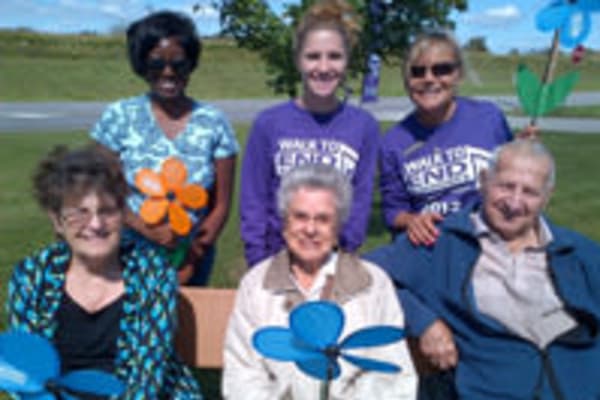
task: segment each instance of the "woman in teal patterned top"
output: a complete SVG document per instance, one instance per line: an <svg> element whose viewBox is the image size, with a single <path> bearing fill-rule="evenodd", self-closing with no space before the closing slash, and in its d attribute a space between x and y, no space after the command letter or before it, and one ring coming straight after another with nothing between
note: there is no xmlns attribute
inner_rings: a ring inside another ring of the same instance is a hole
<svg viewBox="0 0 600 400"><path fill-rule="evenodd" d="M134 23L128 28L127 37L130 63L135 73L149 84L149 93L110 104L91 131L92 138L103 146L111 150L120 157L125 176L132 190L127 202L128 210L125 223L130 229L126 236L138 239L142 237L168 249L184 248L185 258L181 266L180 281L196 285L205 285L208 279L214 256L214 244L222 229L229 213L235 163L238 146L233 130L223 113L216 108L188 97L185 92L191 74L197 65L201 46L193 21L182 14L165 11L152 14ZM138 215L144 196L135 186L135 176L140 169L147 168L159 172L163 161L175 156L185 164L188 174L188 182L198 184L210 191L208 210L187 211L194 225L189 234L183 237L176 235L165 221L149 226Z"/></svg>
<svg viewBox="0 0 600 400"><path fill-rule="evenodd" d="M166 267L154 246L143 246L142 241L123 246L120 240L124 214L127 185L119 168L108 155L95 147L68 152L58 148L39 165L34 181L34 188L38 201L51 220L60 240L24 259L15 266L9 285L8 310L10 328L43 335L53 342L60 356L62 372L88 368L99 369L115 374L127 385L122 399L201 399L198 385L189 370L178 360L173 347L176 318L177 278L175 269Z"/></svg>

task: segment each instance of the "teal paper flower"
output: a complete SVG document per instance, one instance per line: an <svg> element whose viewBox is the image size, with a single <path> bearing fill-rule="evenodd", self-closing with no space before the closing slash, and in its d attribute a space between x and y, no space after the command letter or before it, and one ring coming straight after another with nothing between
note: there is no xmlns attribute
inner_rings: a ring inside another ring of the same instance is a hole
<svg viewBox="0 0 600 400"><path fill-rule="evenodd" d="M87 393L102 396L119 395L124 389L124 385L112 375L105 372L93 370L81 370L73 371L61 376L59 356L50 342L41 336L23 332L12 331L0 335L0 390L19 395L20 399L31 400L77 399L76 393Z"/></svg>
<svg viewBox="0 0 600 400"><path fill-rule="evenodd" d="M377 326L361 329L350 334L340 342L338 341L344 325L344 313L335 303L324 301L305 302L294 309L290 315L290 328L278 327L266 327L259 330L253 335L253 344L259 353L266 357L282 361L293 361L301 371L315 378L328 381L336 378L340 375L339 356L362 369L390 373L398 372L402 369L393 363L351 355L348 350L365 347L371 347L389 344L401 340L404 336L404 331L400 328L389 326Z"/></svg>

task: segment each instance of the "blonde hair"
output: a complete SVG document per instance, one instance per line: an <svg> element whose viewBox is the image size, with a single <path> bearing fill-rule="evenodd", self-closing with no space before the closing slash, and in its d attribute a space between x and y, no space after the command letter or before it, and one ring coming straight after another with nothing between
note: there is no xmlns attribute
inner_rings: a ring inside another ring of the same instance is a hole
<svg viewBox="0 0 600 400"><path fill-rule="evenodd" d="M358 16L352 6L344 0L321 0L312 5L303 16L296 28L293 43L293 47L294 55L297 56L302 49L306 38L310 32L323 29L336 31L341 35L347 55L349 56L353 47L357 44L360 31L360 24Z"/></svg>
<svg viewBox="0 0 600 400"><path fill-rule="evenodd" d="M424 33L418 36L417 37L410 46L404 58L403 69L403 74L405 85L410 76L410 68L413 63L425 53L433 48L440 47L444 47L448 49L452 52L455 63L461 77L463 76L464 57L461 49L454 37L448 32L439 30Z"/></svg>

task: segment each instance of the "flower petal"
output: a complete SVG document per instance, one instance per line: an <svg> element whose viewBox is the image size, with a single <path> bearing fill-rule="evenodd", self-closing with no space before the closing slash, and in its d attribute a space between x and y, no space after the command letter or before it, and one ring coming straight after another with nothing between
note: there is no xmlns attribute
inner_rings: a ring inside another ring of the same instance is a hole
<svg viewBox="0 0 600 400"><path fill-rule="evenodd" d="M17 331L11 331L0 335L0 367L2 375L0 382L0 391L11 390L18 387L18 391L24 393L34 393L44 389L44 383L60 374L60 363L58 354L50 342L46 339L38 335Z"/></svg>
<svg viewBox="0 0 600 400"><path fill-rule="evenodd" d="M185 184L187 177L187 172L185 164L177 158L171 157L164 161L162 165L161 174L165 185L167 190L174 192Z"/></svg>
<svg viewBox="0 0 600 400"><path fill-rule="evenodd" d="M535 23L536 21L536 28L543 32L551 31L559 28L569 18L570 10L569 6L558 3L551 3L550 5L544 8L537 13Z"/></svg>
<svg viewBox="0 0 600 400"><path fill-rule="evenodd" d="M281 361L292 361L305 360L315 358L324 357L321 352L307 347L297 341L290 329L282 327L271 326L262 328L254 333L252 340L253 345L257 351L265 357Z"/></svg>
<svg viewBox="0 0 600 400"><path fill-rule="evenodd" d="M140 209L139 214L143 221L148 224L155 224L161 221L165 217L169 203L169 201L165 198L147 198L142 204Z"/></svg>
<svg viewBox="0 0 600 400"><path fill-rule="evenodd" d="M36 392L44 389L44 382L38 382L27 375L25 371L19 369L0 358L0 391L13 392Z"/></svg>
<svg viewBox="0 0 600 400"><path fill-rule="evenodd" d="M342 353L341 356L347 361L364 370L369 370L388 373L394 373L398 372L402 369L395 364L386 361L382 361L368 358L360 357Z"/></svg>
<svg viewBox="0 0 600 400"><path fill-rule="evenodd" d="M564 23L560 28L560 43L567 48L571 48L585 41L589 34L591 29L591 17L589 12L578 11L574 6L571 13Z"/></svg>
<svg viewBox="0 0 600 400"><path fill-rule="evenodd" d="M103 371L87 369L88 370L78 370L72 371L56 379L56 383L60 386L75 392L89 393L101 396L105 396L120 395L125 388L123 383L113 375Z"/></svg>
<svg viewBox="0 0 600 400"><path fill-rule="evenodd" d="M198 185L194 184L188 184L176 190L176 197L184 206L188 208L195 209L202 208L206 206L208 202L208 192L202 187Z"/></svg>
<svg viewBox="0 0 600 400"><path fill-rule="evenodd" d="M294 309L290 315L290 327L296 336L302 341L319 349L324 349L336 343L341 333L344 323L344 316L339 306L332 302L326 301L311 301L303 303Z"/></svg>
<svg viewBox="0 0 600 400"><path fill-rule="evenodd" d="M374 326L358 330L347 336L340 344L340 348L344 349L348 349L362 347L370 347L384 345L396 342L400 340L404 337L404 330L393 326L388 326L382 325L380 326Z"/></svg>
<svg viewBox="0 0 600 400"><path fill-rule="evenodd" d="M148 196L157 197L165 197L167 192L166 191L161 178L159 174L147 168L143 168L137 172L135 179L135 184L138 189L144 194Z"/></svg>
<svg viewBox="0 0 600 400"><path fill-rule="evenodd" d="M192 225L191 221L185 210L176 202L170 202L168 211L170 226L175 233L181 236L185 236L190 232Z"/></svg>

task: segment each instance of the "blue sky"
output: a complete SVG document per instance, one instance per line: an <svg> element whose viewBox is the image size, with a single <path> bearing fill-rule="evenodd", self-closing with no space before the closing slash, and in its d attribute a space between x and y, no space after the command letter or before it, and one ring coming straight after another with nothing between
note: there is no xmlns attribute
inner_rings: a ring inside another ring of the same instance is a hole
<svg viewBox="0 0 600 400"><path fill-rule="evenodd" d="M0 28L28 27L38 31L55 32L79 32L84 30L102 33L108 32L116 26L123 26L153 10L168 8L192 14L193 5L199 3L201 7L193 16L202 35L214 34L219 28L217 11L209 5L211 0L42 0L0 0ZM491 51L504 54L512 49L527 50L548 47L552 38L550 34L538 32L534 25L535 14L551 0L470 0L468 13L454 13L452 17L456 22L456 35L460 42L464 43L471 37L484 36ZM596 49L600 49L600 13L596 13L593 18L592 32L584 45ZM281 9L282 4L295 0L270 0L269 3L276 9Z"/></svg>

